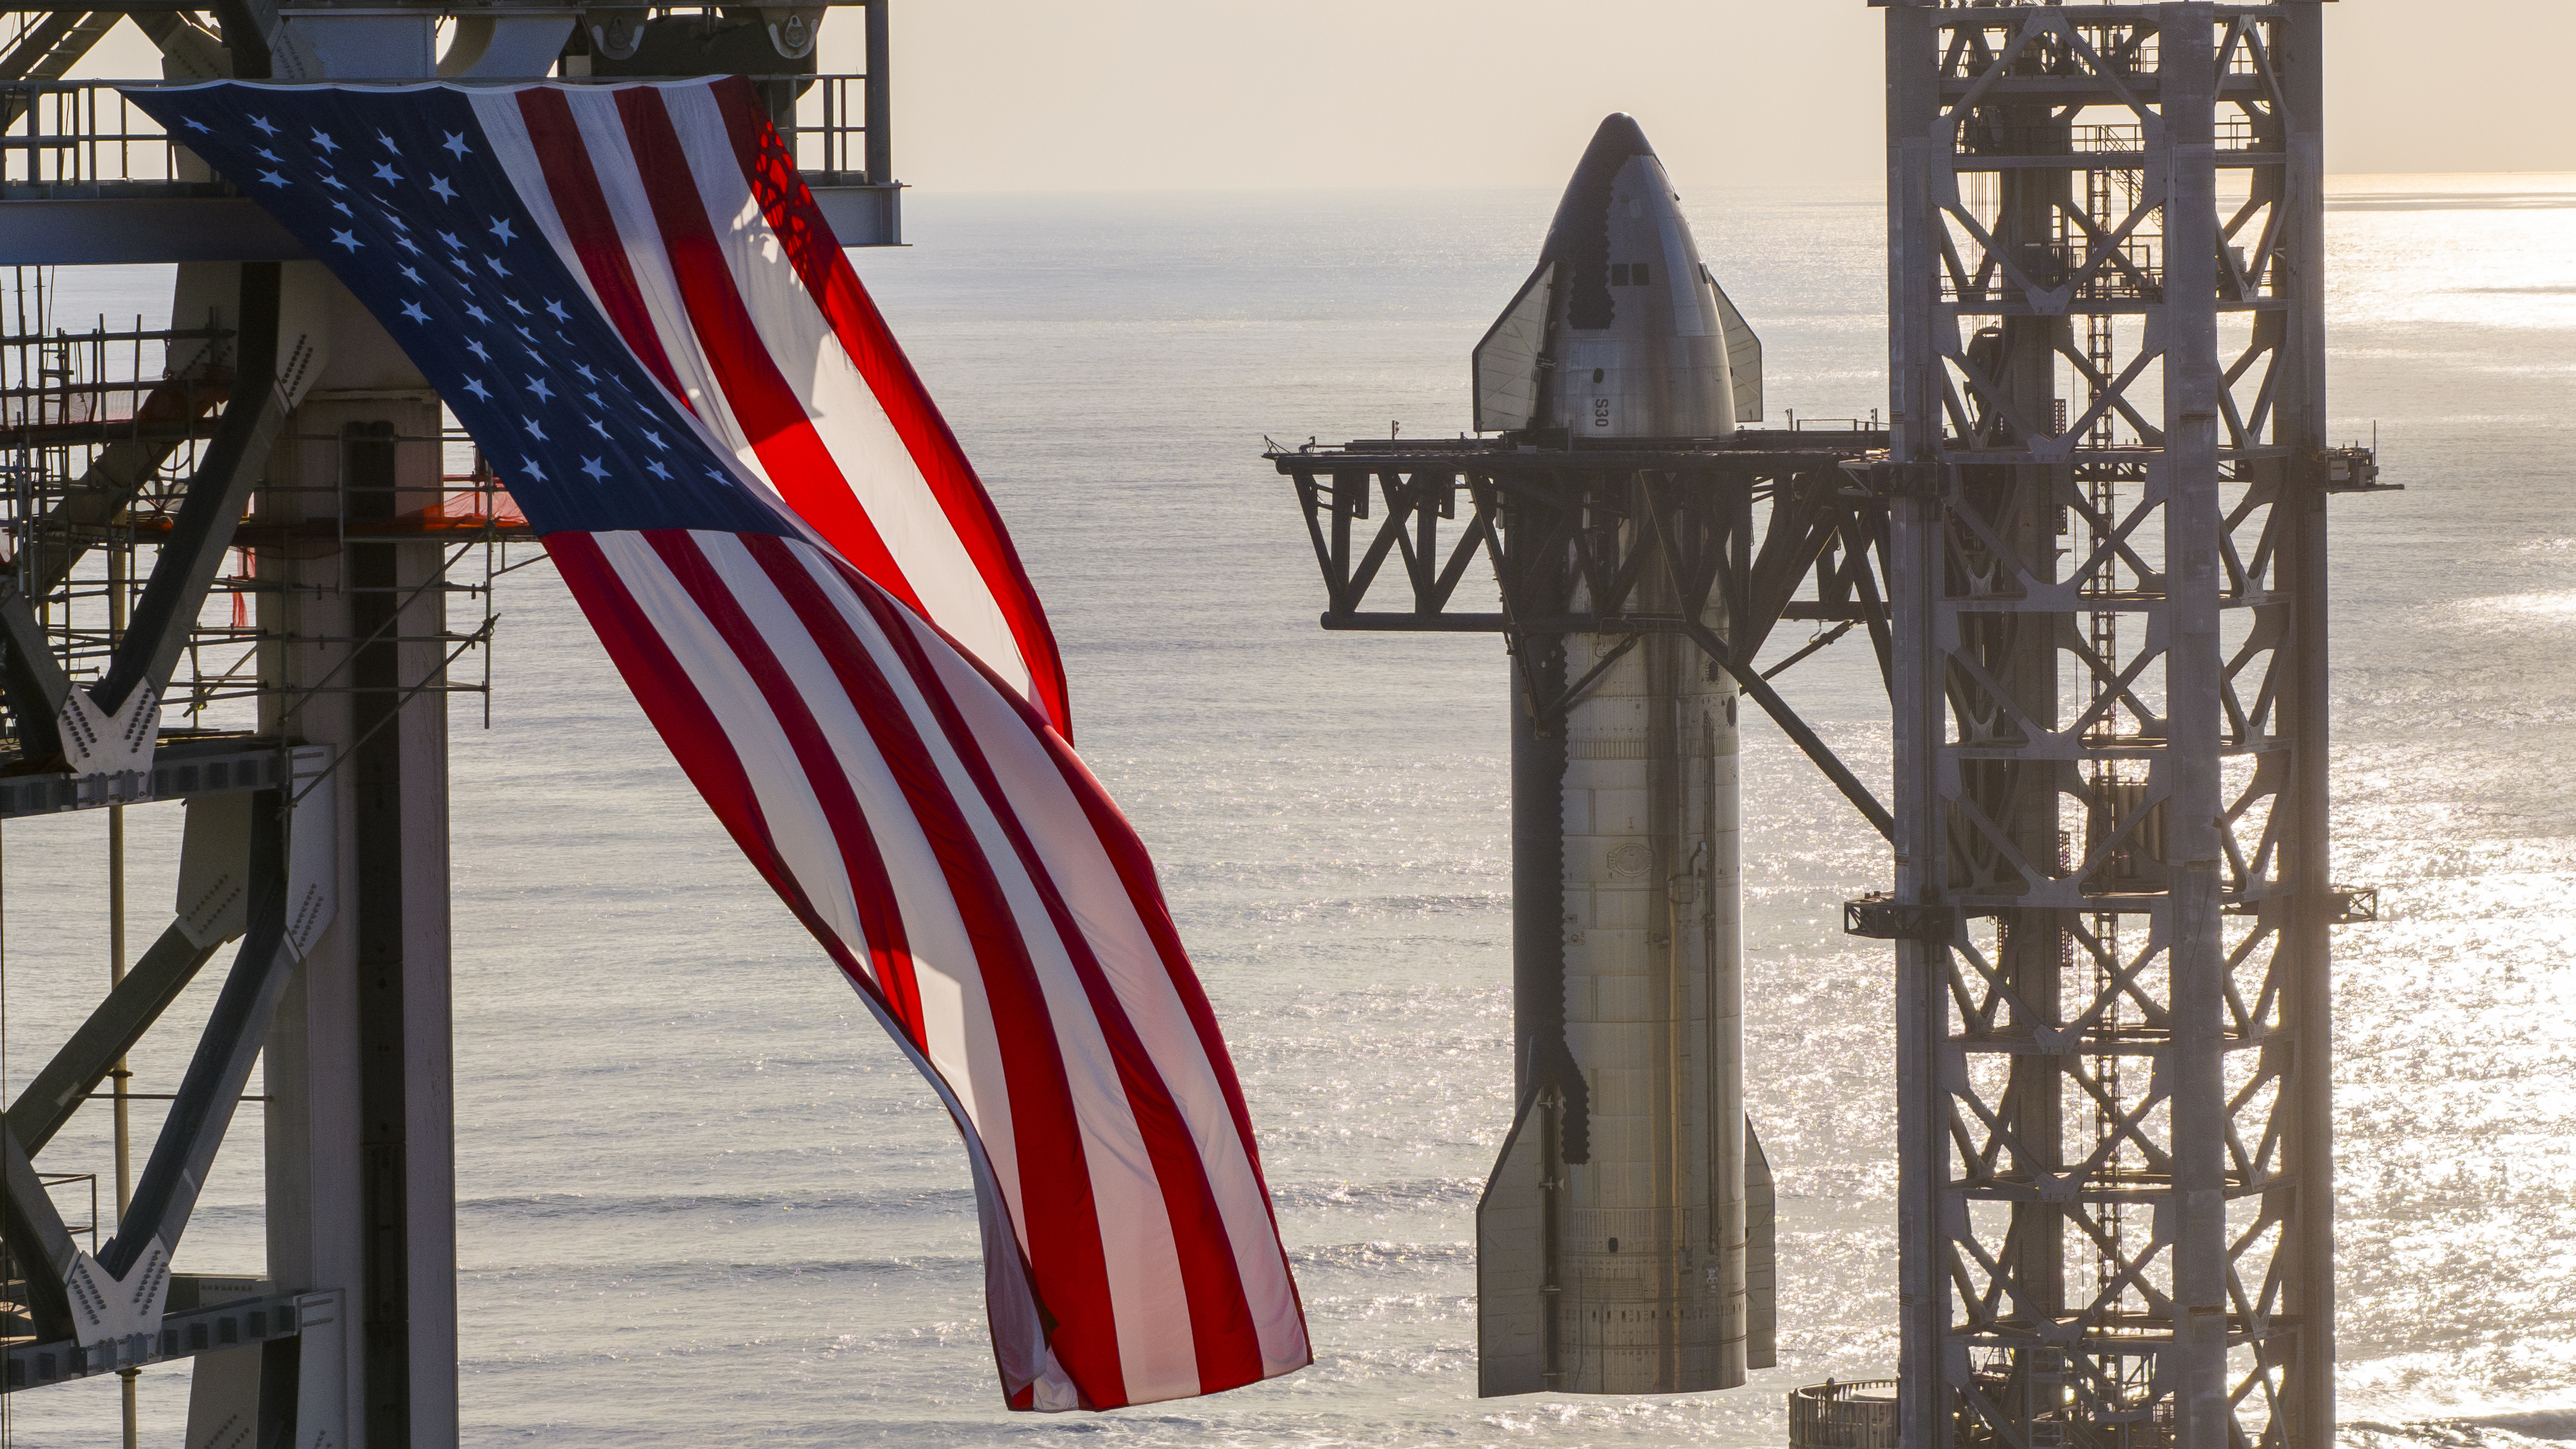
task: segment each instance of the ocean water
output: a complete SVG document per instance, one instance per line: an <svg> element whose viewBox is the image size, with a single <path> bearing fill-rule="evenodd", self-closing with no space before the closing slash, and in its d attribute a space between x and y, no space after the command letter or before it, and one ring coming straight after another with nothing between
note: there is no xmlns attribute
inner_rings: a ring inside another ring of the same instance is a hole
<svg viewBox="0 0 2576 1449"><path fill-rule="evenodd" d="M1781 1366L1731 1393L1628 1399L1474 1397L1472 1208L1509 1113L1507 677L1498 639L1332 635L1292 493L1258 456L1263 444L1464 427L1467 351L1529 267L1554 198L1542 192L908 198L911 249L854 255L1009 519L1068 654L1079 744L1144 834L1239 1063L1318 1352L1308 1371L1226 1396L1096 1415L1020 1416L1000 1409L983 1325L971 1189L938 1105L696 802L544 565L503 583L490 729L471 700L455 711L457 1095L464 1436L469 1445L1779 1445L1787 1387L1894 1365L1891 1022L1886 951L1839 934L1839 901L1885 882L1884 846L1767 724L1747 727L1749 1099L1780 1180ZM2576 806L2563 778L2576 730L2576 177L2345 178L2329 218L2336 430L2379 440L2394 494L2335 502L2336 877L2381 888L2383 922L2339 937L2338 1129L2344 1436L2371 1449L2576 1437ZM1884 407L1881 218L1872 194L1693 193L1702 250L1765 340L1771 406L1822 419ZM80 817L8 827L6 1075L14 1089L96 989L99 821ZM1787 691L1866 778L1885 778L1884 703L1863 647L1849 640L1786 676ZM256 1123L245 1123L182 1255L182 1268L257 1269ZM13 1442L112 1443L114 1388L96 1384L10 1397ZM136 932L158 928L174 821L135 811ZM65 275L66 308L167 309L155 274ZM176 1440L186 1370L144 1375L145 1434ZM103 1162L104 1113L48 1154L87 1171ZM179 1047L138 1052L139 1091L176 1079Z"/></svg>

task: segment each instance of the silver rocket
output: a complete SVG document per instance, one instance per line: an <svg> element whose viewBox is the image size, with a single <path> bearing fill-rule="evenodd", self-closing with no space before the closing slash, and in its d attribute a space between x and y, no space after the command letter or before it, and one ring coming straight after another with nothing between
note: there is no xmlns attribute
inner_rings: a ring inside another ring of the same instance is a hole
<svg viewBox="0 0 2576 1449"><path fill-rule="evenodd" d="M1731 1387L1774 1360L1771 1178L1743 1108L1741 865L1735 682L1701 662L1688 638L1668 633L1598 633L1524 642L1553 688L1609 659L1608 673L1551 728L1517 710L1514 747L1517 1114L1478 1208L1480 1393L1677 1393ZM1703 265L1661 164L1631 117L1613 114L1600 127L1565 194L1535 270L1474 353L1477 426L1566 442L1720 439L1761 414L1759 344ZM1679 607L1670 580L1643 579L1631 606L1642 612ZM1723 634L1722 604L1701 621Z"/></svg>

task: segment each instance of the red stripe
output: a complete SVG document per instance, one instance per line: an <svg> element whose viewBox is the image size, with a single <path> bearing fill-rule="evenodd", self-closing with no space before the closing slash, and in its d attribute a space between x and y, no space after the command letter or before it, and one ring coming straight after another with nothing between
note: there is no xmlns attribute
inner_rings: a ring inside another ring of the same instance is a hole
<svg viewBox="0 0 2576 1449"><path fill-rule="evenodd" d="M1015 917L978 839L907 710L843 615L824 598L781 539L744 535L742 541L769 574L823 648L943 868L982 975L1006 1074L1036 1297L1050 1318L1049 1338L1058 1360L1092 1406L1109 1407L1126 1402L1099 1217L1059 1046L1042 990ZM883 593L862 580L853 586L867 598L884 599Z"/></svg>
<svg viewBox="0 0 2576 1449"><path fill-rule="evenodd" d="M863 941L890 1010L903 1023L916 1046L928 1047L917 979L898 900L871 829L829 739L757 626L747 617L731 589L687 532L658 530L643 535L750 674L766 705L794 750L813 795L831 827L860 918Z"/></svg>
<svg viewBox="0 0 2576 1449"><path fill-rule="evenodd" d="M1126 1098L1152 1162L1172 1229L1203 1394L1263 1378L1258 1331L1237 1272L1233 1249L1193 1133L1083 931L966 721L907 619L871 590L858 595L896 651L1023 865L1078 976L1118 1071Z"/></svg>
<svg viewBox="0 0 2576 1449"><path fill-rule="evenodd" d="M761 459L763 471L789 507L861 570L916 611L925 609L804 409L803 402L769 354L737 289L660 93L652 87L629 87L616 92L619 111L693 330L733 416Z"/></svg>
<svg viewBox="0 0 2576 1449"><path fill-rule="evenodd" d="M806 289L872 391L1008 622L1032 678L1032 694L1057 730L1070 739L1069 697L1061 658L1046 615L996 509L951 430L854 272L747 79L728 77L711 85L748 185Z"/></svg>
<svg viewBox="0 0 2576 1449"><path fill-rule="evenodd" d="M663 347L592 164L587 147L564 94L550 87L532 86L519 90L519 105L556 212L605 313L629 347L683 408L691 406Z"/></svg>

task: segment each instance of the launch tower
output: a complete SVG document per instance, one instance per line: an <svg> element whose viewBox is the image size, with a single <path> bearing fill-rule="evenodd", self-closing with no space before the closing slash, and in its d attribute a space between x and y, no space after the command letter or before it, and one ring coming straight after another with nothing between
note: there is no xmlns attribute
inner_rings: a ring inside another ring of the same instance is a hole
<svg viewBox="0 0 2576 1449"><path fill-rule="evenodd" d="M891 180L885 0L866 3L867 73L820 75L814 50L825 9L279 4L274 0L13 11L0 53L0 261L20 269L0 358L0 665L0 822L86 809L108 812L109 911L94 946L111 990L9 1106L0 1133L4 1393L125 1375L126 1444L135 1444L133 1375L192 1359L188 1449L382 1449L457 1440L446 734L451 695L485 689L460 664L492 637L488 584L526 528L422 377L360 306L246 197L120 99L116 86L243 78L290 84L754 75L844 243L899 241L899 187ZM200 1188L242 1101L265 1110L265 1273L233 1278L190 1273L185 1235ZM126 945L125 813L155 805L185 808L183 861L138 957ZM70 314L54 267L176 262L170 326ZM134 1083L123 1060L213 958L239 942L181 1081ZM141 82L66 79L119 26L150 38L162 73ZM114 1112L113 1163L64 1161L47 1144L80 1112ZM112 1169L113 1203L87 1215L64 1210ZM140 1166L129 1143L155 1112L162 1118Z"/></svg>

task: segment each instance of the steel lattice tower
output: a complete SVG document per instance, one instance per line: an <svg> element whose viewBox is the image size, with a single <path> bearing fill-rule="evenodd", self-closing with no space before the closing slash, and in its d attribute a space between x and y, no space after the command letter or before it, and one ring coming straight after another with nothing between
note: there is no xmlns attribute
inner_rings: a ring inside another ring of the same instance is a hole
<svg viewBox="0 0 2576 1449"><path fill-rule="evenodd" d="M2328 928L2371 905L2330 885L2326 809L2326 495L2374 486L2370 454L2327 446L2323 362L2319 0L2259 5L1874 4L1886 5L1892 448L1871 486L1889 500L1896 892L1853 905L1854 929L1897 937L1903 1445L2107 1449L2327 1446L2334 1419Z"/></svg>

